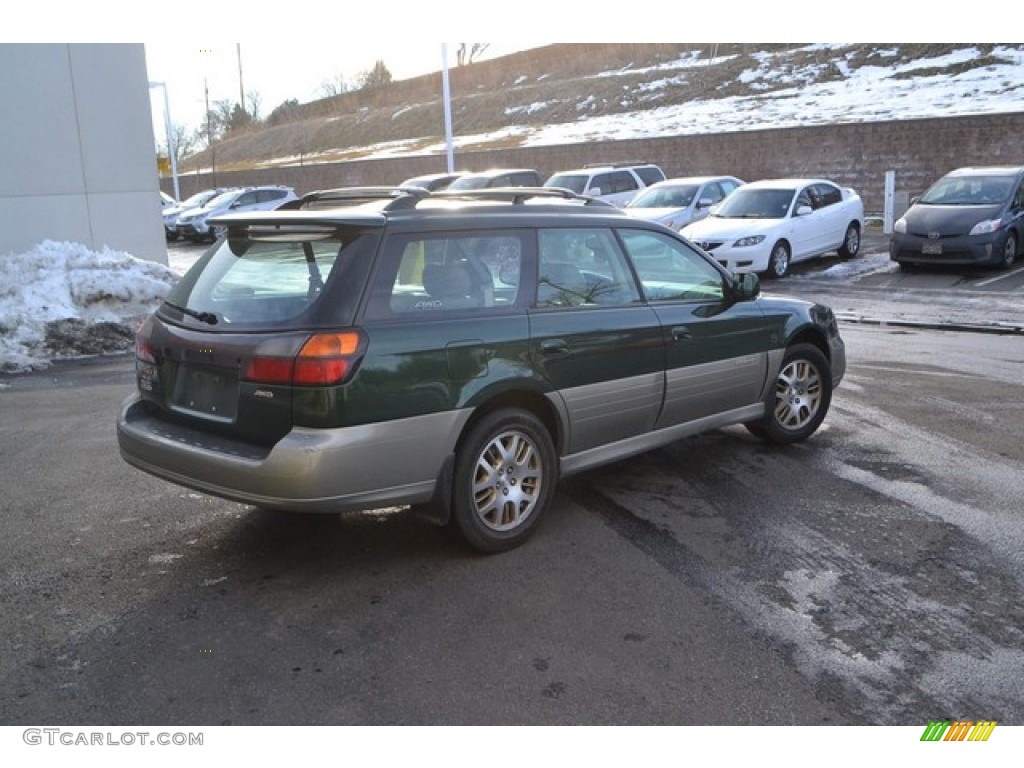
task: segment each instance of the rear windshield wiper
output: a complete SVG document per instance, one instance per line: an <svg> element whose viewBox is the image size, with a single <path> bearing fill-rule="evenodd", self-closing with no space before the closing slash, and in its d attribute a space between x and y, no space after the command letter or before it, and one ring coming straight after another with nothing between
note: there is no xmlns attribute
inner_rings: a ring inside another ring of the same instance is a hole
<svg viewBox="0 0 1024 768"><path fill-rule="evenodd" d="M173 303L168 301L163 302L168 306L201 321L212 325L217 324L218 320L214 313L194 310Z"/></svg>

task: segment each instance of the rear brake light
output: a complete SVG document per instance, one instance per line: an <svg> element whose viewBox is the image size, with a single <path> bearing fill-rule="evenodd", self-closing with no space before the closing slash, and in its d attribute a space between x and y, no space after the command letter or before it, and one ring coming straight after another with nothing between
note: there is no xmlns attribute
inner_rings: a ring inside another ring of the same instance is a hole
<svg viewBox="0 0 1024 768"><path fill-rule="evenodd" d="M305 385L328 385L340 383L352 371L360 346L360 335L356 332L319 333L312 336L305 342L295 358L256 356L250 360L242 377L246 380L259 383Z"/></svg>
<svg viewBox="0 0 1024 768"><path fill-rule="evenodd" d="M148 334L151 328L151 324L148 321L140 326L135 335L135 352L137 359L143 362L154 364L156 363L155 351L149 341Z"/></svg>

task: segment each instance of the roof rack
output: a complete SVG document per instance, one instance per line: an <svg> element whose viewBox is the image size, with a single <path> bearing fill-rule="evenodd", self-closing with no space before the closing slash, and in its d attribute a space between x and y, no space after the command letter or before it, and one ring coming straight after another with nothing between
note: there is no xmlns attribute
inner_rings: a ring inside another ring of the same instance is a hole
<svg viewBox="0 0 1024 768"><path fill-rule="evenodd" d="M296 210L313 207L325 207L332 203L352 205L379 200L391 200L382 210L389 212L415 209L422 200L504 201L521 206L527 199L542 198L582 201L583 205L616 208L613 204L560 187L498 187L475 190L440 190L432 192L420 187L386 186L368 186L330 189L311 192L298 199L290 201L280 206L275 210Z"/></svg>
<svg viewBox="0 0 1024 768"><path fill-rule="evenodd" d="M616 162L594 163L586 164L582 167L587 169L609 167L614 168L625 167L644 166L653 165L652 163L644 161L645 162Z"/></svg>
<svg viewBox="0 0 1024 768"><path fill-rule="evenodd" d="M416 200L430 194L427 190L418 187L380 186L365 186L328 189L310 192L295 200L290 201L278 207L277 210L296 210L310 207L317 203L332 203L355 204L377 200L390 200L394 201L386 207L390 210L415 207Z"/></svg>
<svg viewBox="0 0 1024 768"><path fill-rule="evenodd" d="M561 187L494 187L478 190L441 190L428 194L429 198L451 200L455 199L504 201L519 205L523 204L526 200L536 198L553 198L582 201L586 205L592 205L610 207L617 207L606 201L583 195Z"/></svg>

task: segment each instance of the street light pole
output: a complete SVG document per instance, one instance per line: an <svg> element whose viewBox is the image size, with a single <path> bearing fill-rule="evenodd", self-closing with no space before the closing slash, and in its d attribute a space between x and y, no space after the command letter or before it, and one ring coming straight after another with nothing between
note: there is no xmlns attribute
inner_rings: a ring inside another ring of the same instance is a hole
<svg viewBox="0 0 1024 768"><path fill-rule="evenodd" d="M176 158L176 146L173 139L168 93L166 83L157 81L149 81L149 88L162 88L164 99L164 107L165 129L169 156L171 165L174 191L174 196L177 201L181 199L177 169Z"/></svg>
<svg viewBox="0 0 1024 768"><path fill-rule="evenodd" d="M454 173L454 159L452 133L452 121L451 112L449 76L447 60L447 44L442 42L443 86L443 95L444 111L445 129L447 153L447 173Z"/></svg>

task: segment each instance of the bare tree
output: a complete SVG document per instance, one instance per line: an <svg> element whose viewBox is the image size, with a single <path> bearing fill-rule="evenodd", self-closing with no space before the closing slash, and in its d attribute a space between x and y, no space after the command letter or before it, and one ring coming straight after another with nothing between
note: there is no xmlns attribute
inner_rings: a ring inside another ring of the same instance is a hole
<svg viewBox="0 0 1024 768"><path fill-rule="evenodd" d="M322 82L318 90L318 94L323 98L328 98L340 95L349 91L349 86L345 78L342 73L337 73L331 78Z"/></svg>
<svg viewBox="0 0 1024 768"><path fill-rule="evenodd" d="M252 122L256 123L260 122L262 118L260 113L262 105L262 98L258 91L250 91L246 93L246 101L249 107L248 112Z"/></svg>
<svg viewBox="0 0 1024 768"><path fill-rule="evenodd" d="M466 43L460 43L457 52L457 65L461 66L473 63L474 58L480 55L489 47L490 43L472 43L471 46Z"/></svg>

